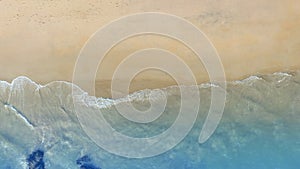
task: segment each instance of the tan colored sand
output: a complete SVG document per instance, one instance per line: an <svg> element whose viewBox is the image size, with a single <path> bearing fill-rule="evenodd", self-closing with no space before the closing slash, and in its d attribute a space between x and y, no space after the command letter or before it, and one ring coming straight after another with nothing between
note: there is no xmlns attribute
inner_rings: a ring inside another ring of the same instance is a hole
<svg viewBox="0 0 300 169"><path fill-rule="evenodd" d="M183 1L177 0L147 1L127 0L119 1L113 0L99 1L69 0L51 1L39 1L29 0L25 1L9 0L0 0L0 78L9 81L20 75L25 75L38 82L45 83L56 80L64 80L71 81L74 65L78 54L82 46L91 35L102 26L119 17L133 13L153 11L170 13L184 18L190 21L202 30L214 44L220 55L224 66L226 75L229 80L238 79L253 74L298 69L300 65L300 1L294 0L259 0L247 1L231 0L215 1L193 0ZM124 57L139 49L154 47L164 48L182 57L194 72L199 82L207 81L208 78L204 68L191 51L179 42L168 38L151 35L146 35L129 39L116 46L106 56L104 61L100 66L97 76L98 95L102 95L100 90L109 86L109 80L115 68ZM160 72L143 72L138 76L133 84L132 89L160 87L175 83L172 79ZM145 83L150 79L152 83Z"/></svg>

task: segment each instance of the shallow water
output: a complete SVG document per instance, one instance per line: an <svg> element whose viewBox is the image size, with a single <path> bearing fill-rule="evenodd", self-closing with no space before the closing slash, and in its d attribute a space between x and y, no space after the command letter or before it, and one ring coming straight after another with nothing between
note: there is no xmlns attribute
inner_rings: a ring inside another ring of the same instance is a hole
<svg viewBox="0 0 300 169"><path fill-rule="evenodd" d="M90 159L87 165L105 169L220 169L228 168L235 169L265 168L284 169L298 169L300 165L300 120L300 72L293 73L280 73L258 76L253 76L241 81L229 82L227 89L227 99L223 117L218 127L209 140L202 144L198 142L199 135L208 111L210 103L211 87L218 87L210 84L198 85L201 96L200 109L196 123L188 135L183 141L171 150L158 156L142 159L131 159L114 155L97 146L84 131L77 118L72 101L72 85L65 82L54 82L45 86L39 86L27 78L23 77L17 78L10 84L0 80L0 168L28 168L28 156L39 149L44 152L43 160L46 168L80 168L76 160L86 156ZM91 112L101 110L105 118L117 131L132 137L148 137L157 135L170 127L177 117L180 104L179 87L173 86L161 90L168 96L168 102L164 113L156 120L147 124L132 123L117 113L114 105L126 102L131 103L138 109L147 109L149 105L149 90L139 91L125 98L114 100L92 97L85 95L82 100L85 104L83 111ZM94 121L87 116L85 120Z"/></svg>

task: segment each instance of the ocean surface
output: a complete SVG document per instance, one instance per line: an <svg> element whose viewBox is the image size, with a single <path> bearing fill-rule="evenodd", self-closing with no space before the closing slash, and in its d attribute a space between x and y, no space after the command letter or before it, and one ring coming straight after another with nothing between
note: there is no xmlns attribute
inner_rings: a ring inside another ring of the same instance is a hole
<svg viewBox="0 0 300 169"><path fill-rule="evenodd" d="M44 86L39 85L25 77L16 78L12 83L0 81L0 169L23 169L27 168L34 169L74 169L78 168L93 169L208 169L300 169L300 72L291 72L289 73L277 73L266 75L252 76L241 81L227 82L227 88L226 103L224 113L219 125L213 135L204 143L198 143L199 134L207 115L210 104L211 88L217 86L209 83L196 86L201 95L198 117L192 129L184 139L172 149L162 154L152 157L137 159L127 158L112 154L100 147L88 136L79 122L72 99L72 84L65 82L53 82ZM171 86L160 90L166 94L168 100L165 110L161 116L151 123L137 123L127 120L116 111L115 105L125 102L133 104L137 109L146 110L149 105L149 94L152 90L147 89L133 93L124 98L114 99L97 98L83 94L82 102L85 106L79 110L83 112L101 111L102 115L116 131L132 137L140 138L154 136L163 132L169 128L177 117L180 107L180 96L178 86ZM84 120L91 121L96 120L87 116ZM194 93L195 88L191 87L190 92ZM158 93L157 100L161 99Z"/></svg>

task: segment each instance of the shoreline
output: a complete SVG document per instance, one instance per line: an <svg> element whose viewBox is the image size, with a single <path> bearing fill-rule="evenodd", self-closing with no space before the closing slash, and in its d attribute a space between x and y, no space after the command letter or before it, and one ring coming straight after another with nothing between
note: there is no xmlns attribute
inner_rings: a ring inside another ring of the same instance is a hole
<svg viewBox="0 0 300 169"><path fill-rule="evenodd" d="M170 87L175 86L178 84L170 83L167 81L157 80L141 79L136 81L135 81L133 85L131 83L130 88L130 90L129 95L134 93L140 91L148 89L161 89ZM251 78L252 77L258 77L268 75L279 75L290 76L296 73L300 72L300 69L293 69L295 70L283 71L278 71L267 73L260 73L242 76L244 77L242 78L231 80L226 80L227 84L232 84L237 82L239 83L243 83L245 79L246 80ZM100 98L106 98L111 99L110 86L111 81L110 80L107 80L103 81L97 81L95 87L95 97ZM25 76L22 77L24 77L37 84L43 87L48 85L54 82L64 82L68 84L73 84L72 82L60 80L58 81L53 81L45 83L36 82L29 77ZM21 77L23 76L18 76L12 80L4 80L0 79L0 82L9 83L7 84L11 85L13 81ZM205 86L210 84L210 82L208 81L203 81L205 82L197 83L197 85L201 86ZM120 82L122 81L121 79Z"/></svg>

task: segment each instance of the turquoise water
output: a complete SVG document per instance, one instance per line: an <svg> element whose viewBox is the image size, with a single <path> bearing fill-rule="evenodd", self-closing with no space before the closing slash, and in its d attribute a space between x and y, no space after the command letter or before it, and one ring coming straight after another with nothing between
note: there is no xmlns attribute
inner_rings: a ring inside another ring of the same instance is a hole
<svg viewBox="0 0 300 169"><path fill-rule="evenodd" d="M10 84L1 80L0 85L0 168L6 169L11 168L28 168L28 159L33 152L40 150L44 152L43 160L45 167L54 169L65 168L80 168L77 160L83 157L89 157L88 164L96 168L109 169L225 169L298 169L300 165L300 105L300 72L292 73L277 73L268 75L252 76L243 81L228 82L226 105L222 120L214 133L209 140L202 144L198 142L199 135L208 111L210 103L210 90L213 85L205 84L198 86L201 96L200 110L195 124L191 131L184 140L171 150L157 156L141 159L131 159L111 154L95 144L83 130L79 123L72 103L71 90L71 84L63 82L54 82L45 86L39 86L27 78L19 77ZM107 120L116 131L135 137L145 137L154 136L168 129L177 117L180 106L180 97L177 86L162 89L168 95L168 102L164 113L156 120L147 124L142 124L131 122L119 115L114 106L119 102L126 101L132 103L138 109L146 109L149 105L148 96L149 90L144 90L133 94L128 98L113 100L89 97L85 98L85 102L91 102L96 100L96 107L90 103L86 103L86 111L93 111L99 108Z"/></svg>

